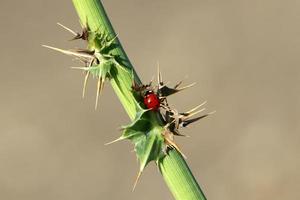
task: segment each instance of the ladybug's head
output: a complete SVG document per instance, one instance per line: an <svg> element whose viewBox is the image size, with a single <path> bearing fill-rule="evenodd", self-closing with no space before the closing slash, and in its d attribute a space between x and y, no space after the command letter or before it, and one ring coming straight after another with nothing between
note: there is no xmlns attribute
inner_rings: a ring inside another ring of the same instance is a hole
<svg viewBox="0 0 300 200"><path fill-rule="evenodd" d="M145 96L152 94L155 94L153 90L148 90L145 92Z"/></svg>

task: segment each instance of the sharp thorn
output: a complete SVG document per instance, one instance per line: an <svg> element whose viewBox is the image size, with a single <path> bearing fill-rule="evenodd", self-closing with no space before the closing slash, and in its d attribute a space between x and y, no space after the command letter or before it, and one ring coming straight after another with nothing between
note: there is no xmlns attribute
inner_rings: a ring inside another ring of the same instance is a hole
<svg viewBox="0 0 300 200"><path fill-rule="evenodd" d="M82 38L82 35L79 34L74 37L68 40L71 41L78 40Z"/></svg>
<svg viewBox="0 0 300 200"><path fill-rule="evenodd" d="M178 132L173 132L174 135L182 137L190 137L184 134L182 134L177 131Z"/></svg>
<svg viewBox="0 0 300 200"><path fill-rule="evenodd" d="M184 79L177 83L174 87L175 89L179 87L183 82L185 80L189 77L185 76Z"/></svg>
<svg viewBox="0 0 300 200"><path fill-rule="evenodd" d="M98 104L99 96L101 88L101 84L102 86L101 82L102 80L101 76L99 76L97 84L96 98L95 109L96 111Z"/></svg>
<svg viewBox="0 0 300 200"><path fill-rule="evenodd" d="M200 107L206 104L208 102L206 101L205 101L199 105Z"/></svg>
<svg viewBox="0 0 300 200"><path fill-rule="evenodd" d="M190 124L206 117L210 115L215 113L217 111L213 111L213 112L208 113L198 117L192 119L184 120L183 121L181 124L182 127L186 127Z"/></svg>
<svg viewBox="0 0 300 200"><path fill-rule="evenodd" d="M191 83L193 84L190 84L186 86L179 88L174 88L177 89L179 91L187 89L194 86L196 83Z"/></svg>
<svg viewBox="0 0 300 200"><path fill-rule="evenodd" d="M192 112L187 114L187 115L181 118L184 120L185 120L192 117L193 116L204 111L205 110L207 109L205 108L202 109L194 112Z"/></svg>
<svg viewBox="0 0 300 200"><path fill-rule="evenodd" d="M213 111L209 113L206 115L211 115L216 113L216 111Z"/></svg>
<svg viewBox="0 0 300 200"><path fill-rule="evenodd" d="M142 173L142 171L139 171L139 172L133 186L132 193L134 191L136 187L140 177Z"/></svg>
<svg viewBox="0 0 300 200"><path fill-rule="evenodd" d="M176 89L181 85L183 81L181 81L177 83L174 87L174 89Z"/></svg>
<svg viewBox="0 0 300 200"><path fill-rule="evenodd" d="M95 58L91 55L89 55L85 53L80 53L69 50L65 50L50 46L46 45L42 45L43 47L51 49L55 51L57 51L67 55L72 56L83 58L88 58L92 59Z"/></svg>
<svg viewBox="0 0 300 200"><path fill-rule="evenodd" d="M172 121L167 123L164 127L164 128L168 128L171 124L175 123L176 120L174 118Z"/></svg>
<svg viewBox="0 0 300 200"><path fill-rule="evenodd" d="M69 67L72 69L81 70L87 71L90 70L86 67Z"/></svg>
<svg viewBox="0 0 300 200"><path fill-rule="evenodd" d="M170 144L168 145L170 145L176 149L186 160L187 158L176 143L175 142L170 140L166 138L164 138L168 141L166 142Z"/></svg>
<svg viewBox="0 0 300 200"><path fill-rule="evenodd" d="M160 70L160 65L158 61L157 63L157 74L158 86L163 86L162 76Z"/></svg>
<svg viewBox="0 0 300 200"><path fill-rule="evenodd" d="M187 120L183 121L180 125L182 127L186 127L190 124L195 122L208 116L210 115L208 114L204 114L206 115L203 115L199 117Z"/></svg>
<svg viewBox="0 0 300 200"><path fill-rule="evenodd" d="M119 137L121 138L117 138L117 139L110 142L104 144L104 145L108 146L106 145L110 145L123 140L125 138Z"/></svg>
<svg viewBox="0 0 300 200"><path fill-rule="evenodd" d="M197 121L208 116L206 113L205 115L203 115L199 117L188 120L185 121L180 124L181 127L187 127L188 125Z"/></svg>
<svg viewBox="0 0 300 200"><path fill-rule="evenodd" d="M65 26L58 22L57 25L61 26L62 28L68 31L74 35L74 36L78 36L78 33L77 33L71 29Z"/></svg>
<svg viewBox="0 0 300 200"><path fill-rule="evenodd" d="M100 94L101 95L104 88L105 78L103 79L102 77L101 81Z"/></svg>
<svg viewBox="0 0 300 200"><path fill-rule="evenodd" d="M91 50L78 48L77 47L76 52L80 53L84 53L90 55L94 55L95 51L94 49L93 51ZM94 56L93 58L95 58Z"/></svg>
<svg viewBox="0 0 300 200"><path fill-rule="evenodd" d="M87 71L85 76L83 88L82 94L82 98L86 97L85 96L86 87L87 83L90 73L91 72Z"/></svg>
<svg viewBox="0 0 300 200"><path fill-rule="evenodd" d="M199 108L207 103L207 101L206 101L201 104L186 112L184 113L188 113L188 114L193 112Z"/></svg>

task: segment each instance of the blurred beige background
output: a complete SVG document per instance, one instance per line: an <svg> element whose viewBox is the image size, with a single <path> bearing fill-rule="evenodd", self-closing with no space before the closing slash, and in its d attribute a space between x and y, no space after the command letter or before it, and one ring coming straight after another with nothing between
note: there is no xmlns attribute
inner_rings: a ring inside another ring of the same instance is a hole
<svg viewBox="0 0 300 200"><path fill-rule="evenodd" d="M299 199L300 168L300 120L300 89L300 1L294 0L281 1L277 0L232 0L228 1L218 0L209 1L199 0L176 1L172 0L157 1L139 0L104 0L104 4L124 47L141 77L146 83L156 72L156 62L160 62L165 81L176 81L188 76L188 82L196 81L198 86L168 100L182 111L208 99L208 111L217 110L216 114L183 131L192 137L177 140L188 157L188 162L209 199L236 200ZM99 110L94 111L95 83L90 83L86 99L81 99L83 77L81 73L68 67L80 65L69 57L42 48L41 43L66 48L80 46L80 43L66 41L72 36L57 26L55 22L60 22L76 30L80 29L77 16L71 2L58 0L46 1L11 1L1 0L0 5L1 46L0 101L0 200L46 200L153 199L173 199L153 162L145 171L134 193L130 192L138 169L135 155L131 152L132 146L128 141L109 146L102 145L119 136L118 127L129 122L128 118L110 86L106 86Z"/></svg>

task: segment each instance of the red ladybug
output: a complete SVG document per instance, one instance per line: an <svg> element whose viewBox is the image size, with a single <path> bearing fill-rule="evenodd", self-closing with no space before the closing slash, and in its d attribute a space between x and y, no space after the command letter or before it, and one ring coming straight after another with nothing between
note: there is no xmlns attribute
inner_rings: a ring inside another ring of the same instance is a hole
<svg viewBox="0 0 300 200"><path fill-rule="evenodd" d="M144 97L144 103L147 108L155 111L159 109L160 105L160 102L158 97L154 92L150 90L151 91L147 91Z"/></svg>

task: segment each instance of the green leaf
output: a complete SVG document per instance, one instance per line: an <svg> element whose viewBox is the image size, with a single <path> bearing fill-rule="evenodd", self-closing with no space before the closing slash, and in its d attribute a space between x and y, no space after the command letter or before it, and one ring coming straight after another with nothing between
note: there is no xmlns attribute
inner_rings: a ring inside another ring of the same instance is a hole
<svg viewBox="0 0 300 200"><path fill-rule="evenodd" d="M142 171L150 161L157 161L163 153L164 138L161 134L163 130L160 126L153 124L151 120L151 115L153 111L147 110L143 110L138 112L136 118L133 123L126 127L125 127L121 138L130 140L134 143L137 156L140 162L140 171Z"/></svg>
<svg viewBox="0 0 300 200"><path fill-rule="evenodd" d="M135 150L140 162L140 171L143 171L144 169L150 161L157 161L163 154L163 150L164 140L162 136L161 135L161 129L153 128L142 137L135 144Z"/></svg>

